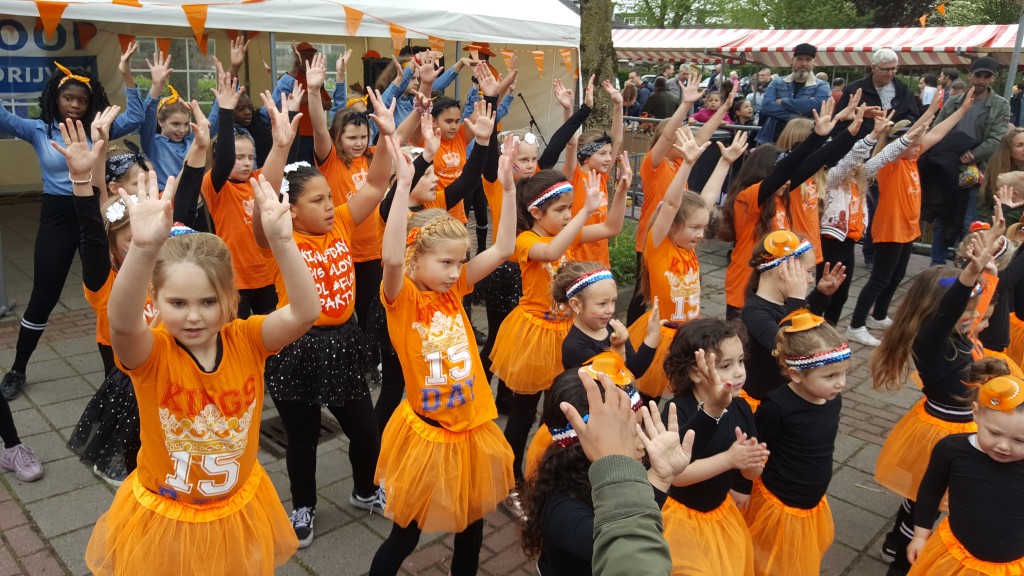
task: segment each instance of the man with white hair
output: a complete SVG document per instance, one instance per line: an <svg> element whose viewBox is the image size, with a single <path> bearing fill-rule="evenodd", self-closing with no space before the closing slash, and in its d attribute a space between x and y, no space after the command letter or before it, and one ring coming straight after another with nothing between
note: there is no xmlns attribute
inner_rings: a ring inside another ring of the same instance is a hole
<svg viewBox="0 0 1024 576"><path fill-rule="evenodd" d="M812 118L814 110L819 110L823 102L830 97L829 83L820 81L812 74L816 56L816 49L812 44L802 43L795 47L791 75L772 80L764 94L764 100L760 113L760 119L763 127L756 139L758 145L773 143L790 119L801 117Z"/></svg>
<svg viewBox="0 0 1024 576"><path fill-rule="evenodd" d="M892 49L884 48L874 52L871 58L871 73L863 78L846 85L841 99L837 104L836 109L841 109L846 106L850 98L857 90L861 90L861 104L880 107L887 113L891 110L895 111L892 122L903 120L916 121L920 114L915 97L906 85L895 77L899 67L896 53ZM862 125L858 138L862 138L871 132L873 124L865 121ZM841 127L837 125L836 132L846 129L847 122Z"/></svg>

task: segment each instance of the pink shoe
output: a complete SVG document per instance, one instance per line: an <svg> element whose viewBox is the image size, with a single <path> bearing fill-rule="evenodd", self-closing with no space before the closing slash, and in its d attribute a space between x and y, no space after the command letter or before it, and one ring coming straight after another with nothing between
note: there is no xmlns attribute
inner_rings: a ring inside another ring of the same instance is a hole
<svg viewBox="0 0 1024 576"><path fill-rule="evenodd" d="M37 480L42 477L43 472L41 463L29 447L22 443L10 448L5 448L0 454L0 469L14 471L17 479L23 482L31 482Z"/></svg>

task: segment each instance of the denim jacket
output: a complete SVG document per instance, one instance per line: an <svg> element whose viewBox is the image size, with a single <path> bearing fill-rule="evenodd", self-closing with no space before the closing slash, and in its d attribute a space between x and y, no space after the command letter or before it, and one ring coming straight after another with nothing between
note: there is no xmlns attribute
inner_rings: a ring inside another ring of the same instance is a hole
<svg viewBox="0 0 1024 576"><path fill-rule="evenodd" d="M771 82L765 92L759 117L763 127L755 140L758 145L773 143L778 136L777 131L781 121L782 125L789 120L796 117L812 118L812 111L820 109L822 103L831 96L831 90L828 82L821 81L811 74L810 80L794 95L793 90L793 74L775 79ZM782 100L778 104L775 100Z"/></svg>

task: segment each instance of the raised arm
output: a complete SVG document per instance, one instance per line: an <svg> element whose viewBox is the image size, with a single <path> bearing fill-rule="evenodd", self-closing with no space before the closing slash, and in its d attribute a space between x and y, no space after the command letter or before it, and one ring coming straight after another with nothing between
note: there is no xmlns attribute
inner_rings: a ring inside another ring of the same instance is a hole
<svg viewBox="0 0 1024 576"><path fill-rule="evenodd" d="M706 182L701 194L709 211L713 214L718 203L725 180L733 163L743 155L747 148L748 135L746 131L740 130L734 134L732 143L727 148L720 142L716 142L721 154L713 172Z"/></svg>
<svg viewBox="0 0 1024 576"><path fill-rule="evenodd" d="M329 130L327 118L320 101L320 91L324 83L326 75L326 56L320 53L313 55L312 60L306 63L306 83L308 99L308 109L313 132L315 161L319 165L326 161L333 145Z"/></svg>
<svg viewBox="0 0 1024 576"><path fill-rule="evenodd" d="M491 107L488 103L484 108L477 108L472 117L466 120L464 124L469 125L475 138L473 147L467 160L462 173L444 190L445 208L449 211L480 185L485 161L489 151L490 137L493 131L494 119Z"/></svg>
<svg viewBox="0 0 1024 576"><path fill-rule="evenodd" d="M510 135L505 137L504 152L499 161L499 178L503 189L501 213L498 228L495 233L495 240L492 246L479 253L467 263L466 271L467 281L471 284L475 284L493 271L513 254L515 246L516 226L516 191L513 170L517 146Z"/></svg>
<svg viewBox="0 0 1024 576"><path fill-rule="evenodd" d="M928 150L943 139L967 113L973 104L973 99L974 87L972 86L965 95L963 105L958 109L942 121L937 124L922 137L920 154L924 154ZM922 118L928 118L926 113ZM1004 121L1003 128L1007 128Z"/></svg>
<svg viewBox="0 0 1024 576"><path fill-rule="evenodd" d="M206 164L206 157L211 141L210 131L211 125L203 113L197 101L193 100L189 105L195 120L191 124L191 128L194 135L193 141L187 152L183 166L178 178L178 185L173 208L174 220L195 228L195 224L198 219L198 201L201 195L201 187Z"/></svg>
<svg viewBox="0 0 1024 576"><path fill-rule="evenodd" d="M699 74L688 73L686 85L681 86L681 96L680 104L673 115L663 121L665 125L661 134L648 151L648 155L652 168L657 168L665 157L671 150L676 141L676 132L686 118L694 103L702 97L705 91L699 88L701 78Z"/></svg>
<svg viewBox="0 0 1024 576"><path fill-rule="evenodd" d="M239 34L230 44L230 62L229 71L233 77L239 77L241 68L244 63L250 40Z"/></svg>
<svg viewBox="0 0 1024 576"><path fill-rule="evenodd" d="M240 94L237 80L228 73L224 71L219 61L214 59L217 72L217 88L211 89L221 110L218 119L218 132L213 163L211 171L211 182L214 190L218 193L227 181L234 166L235 158L234 129L234 109L237 104Z"/></svg>
<svg viewBox="0 0 1024 576"><path fill-rule="evenodd" d="M297 112L292 118L287 109L289 102L296 102L301 100L303 96L301 85L296 91L282 99L282 109L278 110L271 99L271 95L265 91L260 95L270 116L273 140L273 146L260 173L275 190L280 190L284 167L288 163L289 153L298 131L299 124L302 114ZM322 106L319 113L323 113ZM311 109L318 106L310 106Z"/></svg>
<svg viewBox="0 0 1024 576"><path fill-rule="evenodd" d="M530 248L528 258L536 262L553 262L559 260L570 246L581 233L587 220L599 207L602 198L599 175L592 171L588 183L584 207L576 214L564 228L547 243L537 242Z"/></svg>
<svg viewBox="0 0 1024 576"><path fill-rule="evenodd" d="M581 243L585 243L608 238L618 235L621 231L625 214L627 193L632 183L633 173L627 156L624 152L619 158L619 176L614 196L608 210L606 221L585 226L581 232ZM588 200L591 186L596 186L600 193L600 177L597 173L592 171L588 180Z"/></svg>
<svg viewBox="0 0 1024 576"><path fill-rule="evenodd" d="M575 113L571 113L574 100L572 91L565 88L557 78L553 83L554 97L570 116L552 136L548 144L538 160L538 169L546 169L554 167L563 151L567 151L567 145L574 140L577 132L591 112L593 103L593 88L594 76L591 77L585 90L584 102ZM563 172L568 176L572 174L575 169L577 161L574 150L572 153L567 153Z"/></svg>
<svg viewBox="0 0 1024 576"><path fill-rule="evenodd" d="M621 148L622 142L624 138L623 121L623 99L620 91L608 80L604 80L601 85L611 98L613 107L610 135L612 141L611 153L612 157L617 157Z"/></svg>
<svg viewBox="0 0 1024 576"><path fill-rule="evenodd" d="M348 99L347 84L347 66L353 50L349 49L337 59L335 64L336 68L336 79L335 88L332 95L332 101L331 114L329 120L333 118L336 113L345 108Z"/></svg>
<svg viewBox="0 0 1024 576"><path fill-rule="evenodd" d="M382 240L382 264L383 268L382 291L387 302L394 302L404 285L406 242L409 205L409 194L413 171L411 162L400 150L391 137L385 136L383 140L384 153L391 155L392 161L396 168L397 184L388 216Z"/></svg>

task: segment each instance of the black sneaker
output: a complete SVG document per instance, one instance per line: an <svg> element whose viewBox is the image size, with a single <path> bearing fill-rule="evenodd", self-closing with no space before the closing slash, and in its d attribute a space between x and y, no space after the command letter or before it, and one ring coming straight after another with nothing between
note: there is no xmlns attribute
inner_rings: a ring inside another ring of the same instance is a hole
<svg viewBox="0 0 1024 576"><path fill-rule="evenodd" d="M0 392L6 400L12 400L20 395L26 383L26 374L12 370L7 372L0 383Z"/></svg>
<svg viewBox="0 0 1024 576"><path fill-rule="evenodd" d="M383 515L386 507L386 496L383 487L378 487L373 495L364 497L358 495L354 489L350 496L349 502L353 507L369 511L371 514L375 512L379 514Z"/></svg>
<svg viewBox="0 0 1024 576"><path fill-rule="evenodd" d="M313 507L301 507L292 511L290 520L299 542L299 548L306 548L312 543L314 536L314 521L315 511Z"/></svg>
<svg viewBox="0 0 1024 576"><path fill-rule="evenodd" d="M879 555L881 559L887 563L891 563L895 560L898 543L898 536L891 533L886 535L886 536L881 548Z"/></svg>

